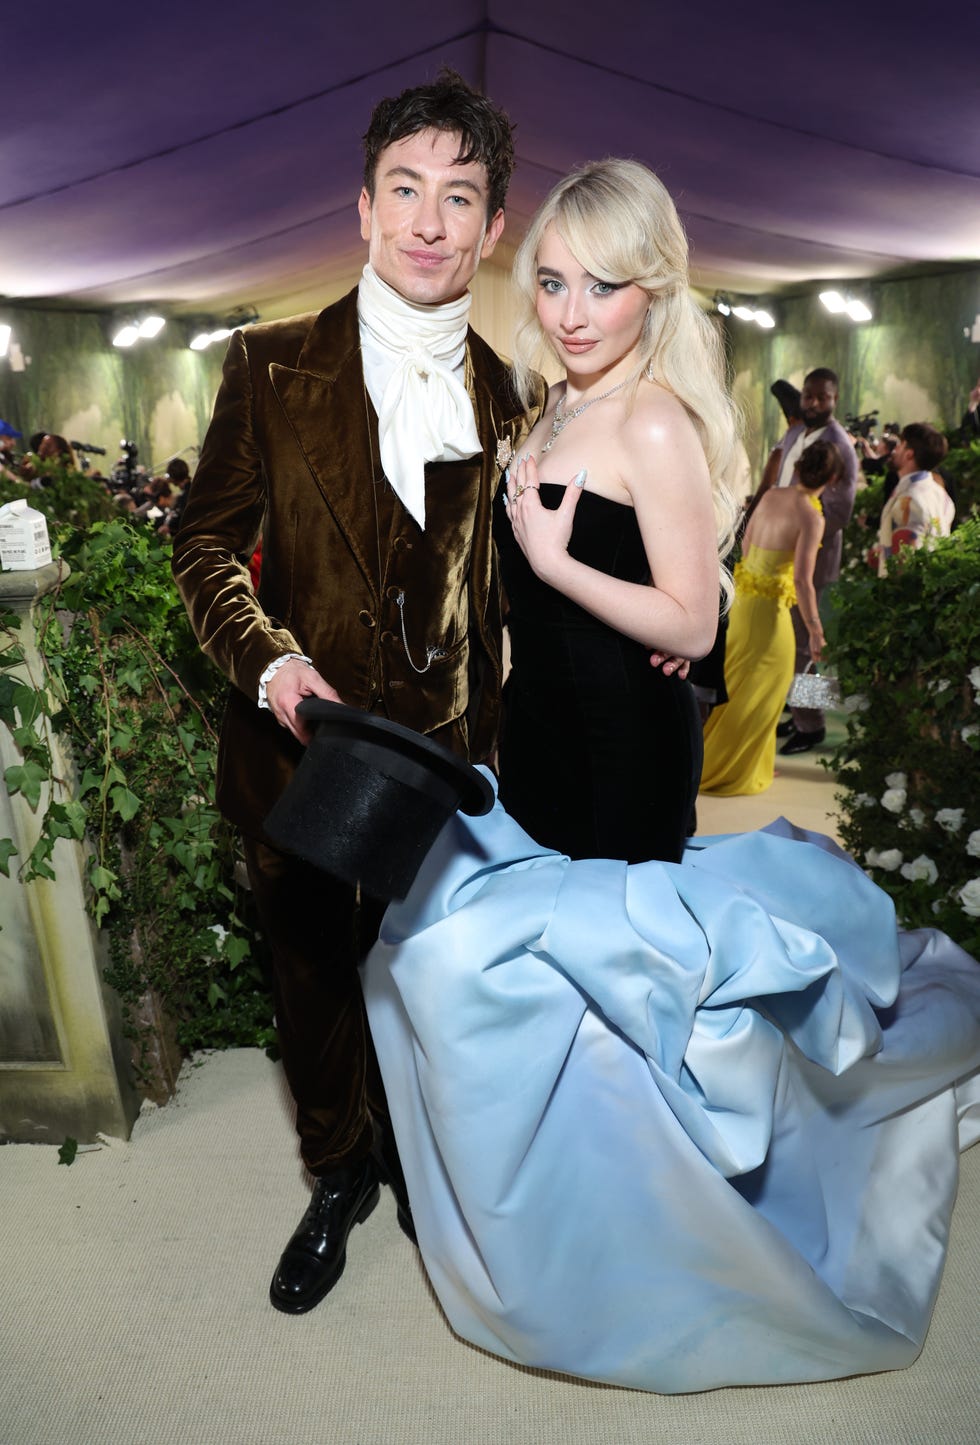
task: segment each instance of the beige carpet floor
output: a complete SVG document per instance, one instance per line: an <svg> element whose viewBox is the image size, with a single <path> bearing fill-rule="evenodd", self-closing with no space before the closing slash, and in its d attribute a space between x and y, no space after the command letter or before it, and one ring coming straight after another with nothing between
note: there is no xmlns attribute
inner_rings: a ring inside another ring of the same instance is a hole
<svg viewBox="0 0 980 1445"><path fill-rule="evenodd" d="M298 1163L282 1071L257 1050L241 1050L195 1058L184 1068L175 1100L164 1109L144 1109L129 1142L107 1141L62 1167L52 1146L0 1147L0 1445L439 1445L656 1445L824 1445L919 1445L976 1445L980 1438L980 1147L964 1156L949 1259L931 1331L920 1359L908 1371L823 1384L664 1397L599 1386L509 1365L455 1339L430 1292L417 1254L398 1230L390 1194L351 1238L347 1271L330 1298L308 1316L287 1318L269 1308L266 1289L280 1249L306 1204L308 1186ZM745 800L703 800L702 832L726 831L784 814L806 824L831 811L833 785L810 755L786 770L764 799L763 816L747 815Z"/></svg>

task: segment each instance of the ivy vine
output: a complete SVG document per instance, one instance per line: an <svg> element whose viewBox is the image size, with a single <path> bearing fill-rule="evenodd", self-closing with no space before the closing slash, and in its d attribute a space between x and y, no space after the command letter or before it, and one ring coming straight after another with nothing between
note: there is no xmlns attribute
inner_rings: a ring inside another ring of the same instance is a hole
<svg viewBox="0 0 980 1445"><path fill-rule="evenodd" d="M18 858L13 839L0 839L0 870L8 876L14 866L21 881L54 877L53 849L59 837L84 840L90 912L109 938L108 980L121 997L140 1065L150 1040L141 1033L140 1004L149 989L159 995L185 1049L274 1044L267 965L231 828L214 806L216 731L228 684L200 652L170 574L170 544L147 529L119 518L95 523L83 530L54 523L53 550L70 564L71 574L37 604L35 619L44 675L23 677L26 661L16 613L0 611L0 723L8 727L21 759L3 775L8 792L21 795L40 818L40 836L28 858ZM52 728L66 738L76 771L72 778L56 776L50 741Z"/></svg>

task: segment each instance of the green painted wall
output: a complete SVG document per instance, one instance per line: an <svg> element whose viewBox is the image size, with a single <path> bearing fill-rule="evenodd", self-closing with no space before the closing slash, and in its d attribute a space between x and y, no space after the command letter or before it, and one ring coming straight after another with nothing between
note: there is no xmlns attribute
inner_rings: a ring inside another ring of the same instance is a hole
<svg viewBox="0 0 980 1445"><path fill-rule="evenodd" d="M861 326L827 312L817 298L826 283L772 301L778 328L767 333L732 318L726 323L736 394L746 418L746 446L756 482L767 454L783 431L781 414L767 388L782 376L799 385L808 369L827 364L842 377L838 416L878 409L880 421L931 421L947 428L958 423L969 391L980 373L980 347L966 337L980 311L980 266L938 274L860 283L857 289L869 299L875 319ZM16 338L30 363L21 373L0 361L0 415L27 435L44 428L107 447L110 466L123 436L136 441L142 463L156 465L202 441L220 378L221 346L200 354L188 351L175 321L157 338L124 352L110 346L107 317L94 313L19 308L10 314Z"/></svg>
<svg viewBox="0 0 980 1445"><path fill-rule="evenodd" d="M959 424L969 391L980 374L980 346L967 337L980 311L980 267L939 274L855 284L855 291L867 298L875 319L862 325L828 312L817 297L830 284L846 292L846 283L819 283L803 294L773 300L778 328L768 333L731 317L726 324L735 390L746 420L746 445L757 482L767 454L784 429L781 412L767 389L780 376L800 387L807 370L828 365L841 377L838 417L878 410L880 422L928 421L945 429Z"/></svg>
<svg viewBox="0 0 980 1445"><path fill-rule="evenodd" d="M140 463L159 472L170 457L201 444L219 382L223 346L200 353L189 351L178 323L171 322L157 339L142 341L126 352L110 345L108 318L97 313L19 308L8 315L26 365L20 372L12 369L9 359L0 363L0 416L28 437L36 431L47 430L107 448L107 457L91 459L106 471L118 458L120 438L137 442Z"/></svg>

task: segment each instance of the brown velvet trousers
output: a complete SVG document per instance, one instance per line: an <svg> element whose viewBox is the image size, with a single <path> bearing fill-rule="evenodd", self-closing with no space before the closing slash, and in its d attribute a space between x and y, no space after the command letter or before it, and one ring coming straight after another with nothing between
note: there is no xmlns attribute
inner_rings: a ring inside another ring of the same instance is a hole
<svg viewBox="0 0 980 1445"><path fill-rule="evenodd" d="M358 965L376 940L385 905L369 898L358 901L354 889L297 858L282 853L263 842L245 836L243 842L249 878L260 921L273 955L273 988L278 1033L285 1072L296 1106L296 1120L304 1163L314 1176L325 1174L336 1165L365 1158L372 1146L375 1122L383 1129L389 1120L384 1090L364 1009Z"/></svg>

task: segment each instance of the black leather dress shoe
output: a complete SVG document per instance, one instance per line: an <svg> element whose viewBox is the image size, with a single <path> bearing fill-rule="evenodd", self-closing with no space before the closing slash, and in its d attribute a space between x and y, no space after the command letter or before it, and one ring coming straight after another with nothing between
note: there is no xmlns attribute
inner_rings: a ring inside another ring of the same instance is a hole
<svg viewBox="0 0 980 1445"><path fill-rule="evenodd" d="M782 739L790 737L796 730L791 716L777 724L776 731L777 738Z"/></svg>
<svg viewBox="0 0 980 1445"><path fill-rule="evenodd" d="M374 1161L369 1157L353 1165L340 1166L315 1181L310 1204L281 1257L270 1287L270 1298L273 1306L282 1312L300 1314L314 1308L340 1278L346 1262L346 1243L353 1225L365 1221L378 1203L380 1192Z"/></svg>
<svg viewBox="0 0 980 1445"><path fill-rule="evenodd" d="M810 732L802 732L794 730L787 740L779 750L780 756L785 756L804 753L822 744L825 739L825 728L820 728Z"/></svg>

